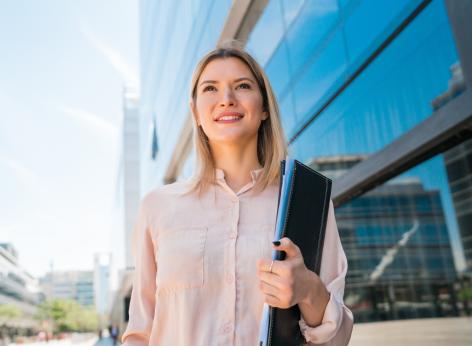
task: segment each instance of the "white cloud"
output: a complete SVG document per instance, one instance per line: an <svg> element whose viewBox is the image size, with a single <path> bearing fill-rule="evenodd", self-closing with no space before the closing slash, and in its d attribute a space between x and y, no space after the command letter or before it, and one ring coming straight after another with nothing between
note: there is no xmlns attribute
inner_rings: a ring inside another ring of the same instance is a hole
<svg viewBox="0 0 472 346"><path fill-rule="evenodd" d="M39 177L31 170L20 163L18 161L4 155L0 155L0 165L5 166L13 171L18 178L27 184L35 185L39 181Z"/></svg>
<svg viewBox="0 0 472 346"><path fill-rule="evenodd" d="M104 55L106 59L110 62L113 67L122 77L126 84L129 84L137 86L138 84L138 79L136 69L135 67L130 65L122 55L115 49L107 43L101 40L96 34L91 31L87 29L85 25L80 25L80 30L87 39L100 53Z"/></svg>
<svg viewBox="0 0 472 346"><path fill-rule="evenodd" d="M418 229L420 224L416 218L412 227L402 235L401 240L386 252L379 263L374 270L370 275L371 282L375 282L384 272L387 267L393 262L399 250L406 245L409 240Z"/></svg>
<svg viewBox="0 0 472 346"><path fill-rule="evenodd" d="M98 131L102 134L105 134L112 137L116 137L118 134L118 127L112 123L107 121L95 114L91 112L85 110L72 108L68 107L60 107L59 109L63 112L68 116L80 122L94 131Z"/></svg>

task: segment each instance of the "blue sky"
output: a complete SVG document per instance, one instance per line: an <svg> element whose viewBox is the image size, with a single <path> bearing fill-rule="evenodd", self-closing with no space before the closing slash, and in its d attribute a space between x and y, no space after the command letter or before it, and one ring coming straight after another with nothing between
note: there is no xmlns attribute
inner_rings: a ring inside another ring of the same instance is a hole
<svg viewBox="0 0 472 346"><path fill-rule="evenodd" d="M119 158L122 111L122 91L125 84L138 84L139 59L138 34L138 0L42 0L1 1L0 25L0 242L11 242L18 251L21 265L35 276L48 272L52 260L56 269L91 269L93 265L93 253L107 251L119 243L115 240L122 237L120 220L116 212L116 181Z"/></svg>

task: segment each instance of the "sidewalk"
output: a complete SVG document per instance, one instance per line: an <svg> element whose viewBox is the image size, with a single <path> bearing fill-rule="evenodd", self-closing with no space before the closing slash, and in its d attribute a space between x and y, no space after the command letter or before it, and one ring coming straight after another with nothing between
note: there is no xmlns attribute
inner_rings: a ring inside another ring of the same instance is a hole
<svg viewBox="0 0 472 346"><path fill-rule="evenodd" d="M93 346L113 346L113 342L111 338L107 337L105 337L100 340L97 340L96 343L93 344ZM117 345L121 345L118 341L116 344Z"/></svg>
<svg viewBox="0 0 472 346"><path fill-rule="evenodd" d="M359 324L355 324L351 340L348 346L404 346L408 345L423 346L468 346L472 345L472 318L460 317L462 318L445 318L423 319L382 322Z"/></svg>
<svg viewBox="0 0 472 346"><path fill-rule="evenodd" d="M113 346L113 342L111 338L105 337L100 340L95 336L91 337L87 337L85 341L84 339L80 340L80 338L74 338L67 340L52 340L47 343L45 342L26 343L20 344L11 343L9 346ZM121 345L119 342L115 345Z"/></svg>

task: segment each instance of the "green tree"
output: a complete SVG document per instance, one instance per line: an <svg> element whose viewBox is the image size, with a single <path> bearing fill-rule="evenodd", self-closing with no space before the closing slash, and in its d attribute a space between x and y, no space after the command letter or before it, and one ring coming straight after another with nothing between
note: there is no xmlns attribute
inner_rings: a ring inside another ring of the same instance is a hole
<svg viewBox="0 0 472 346"><path fill-rule="evenodd" d="M0 319L16 319L22 317L22 311L17 306L9 304L0 304Z"/></svg>
<svg viewBox="0 0 472 346"><path fill-rule="evenodd" d="M458 295L459 299L464 302L472 302L472 287L462 287L458 293Z"/></svg>
<svg viewBox="0 0 472 346"><path fill-rule="evenodd" d="M76 302L72 300L58 299L44 301L39 307L36 318L40 320L48 320L53 322L53 330L56 332L70 332L75 331L79 332L90 331L96 331L98 324L98 316L94 310L90 308L81 306Z"/></svg>

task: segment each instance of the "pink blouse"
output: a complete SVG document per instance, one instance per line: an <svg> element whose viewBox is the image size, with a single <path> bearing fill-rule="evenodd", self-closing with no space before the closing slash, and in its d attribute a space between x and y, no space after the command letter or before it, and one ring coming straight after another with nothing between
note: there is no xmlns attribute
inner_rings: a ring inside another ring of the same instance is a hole
<svg viewBox="0 0 472 346"><path fill-rule="evenodd" d="M274 233L278 194L278 186L273 184L260 193L252 195L251 190L262 170L251 171L252 181L235 194L226 183L223 170L216 169L217 183L199 198L194 194L186 194L189 188L190 181L176 183L159 187L143 197L134 231L134 243L135 271L129 313L130 319L123 337L124 344L128 346L149 345L155 346L192 345L202 346L217 345L258 346L258 336L264 297L258 288L257 259L264 257L270 260ZM316 344L331 345L348 345L353 325L353 315L343 302L347 261L341 244L331 202L327 224L320 277L331 294L321 325L311 328L301 318L299 325L308 345Z"/></svg>

